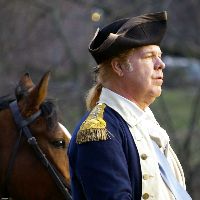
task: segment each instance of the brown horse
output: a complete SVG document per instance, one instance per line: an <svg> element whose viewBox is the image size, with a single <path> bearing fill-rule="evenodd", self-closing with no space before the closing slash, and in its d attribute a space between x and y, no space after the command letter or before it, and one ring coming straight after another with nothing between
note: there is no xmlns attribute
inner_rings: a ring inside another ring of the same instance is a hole
<svg viewBox="0 0 200 200"><path fill-rule="evenodd" d="M21 112L21 117L26 120L21 123L23 128L17 126L15 119L11 110L10 103L15 100L4 96L0 98L0 199L4 197L3 192L13 199L16 200L58 200L69 199L64 196L54 178L52 178L49 168L49 163L53 166L53 170L60 179L69 187L69 180L70 182L68 160L66 151L70 138L70 136L62 125L58 123L55 108L52 102L45 100L46 98L50 73L45 74L38 85L34 85L28 73L26 73L20 80L15 92L16 96L17 104L20 113L16 114L15 118L18 118ZM32 139L37 139L33 146L37 143L40 151L44 152L38 157L43 157L43 161L35 155L36 153L29 143L33 143ZM27 140L25 133L23 132L24 128L23 126L25 126L33 136Z"/></svg>

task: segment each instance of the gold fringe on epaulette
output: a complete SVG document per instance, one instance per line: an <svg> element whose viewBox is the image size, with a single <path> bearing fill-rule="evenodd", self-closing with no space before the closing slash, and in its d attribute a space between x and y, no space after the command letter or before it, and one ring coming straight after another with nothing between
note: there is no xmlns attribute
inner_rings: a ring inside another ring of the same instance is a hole
<svg viewBox="0 0 200 200"><path fill-rule="evenodd" d="M84 142L97 141L101 141L109 139L110 137L108 133L107 129L103 128L104 129L88 129L80 131L79 132L77 135L76 142L79 144L86 143Z"/></svg>
<svg viewBox="0 0 200 200"><path fill-rule="evenodd" d="M104 108L105 110L106 105L104 104L98 104L91 112L88 117L82 124L76 138L76 142L79 144L92 141L101 141L109 139L109 137L110 137L106 128L106 123L103 118Z"/></svg>

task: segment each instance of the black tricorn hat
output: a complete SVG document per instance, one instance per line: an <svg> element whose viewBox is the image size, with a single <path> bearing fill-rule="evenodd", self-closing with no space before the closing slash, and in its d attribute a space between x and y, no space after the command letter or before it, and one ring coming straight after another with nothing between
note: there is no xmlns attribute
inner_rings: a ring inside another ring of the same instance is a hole
<svg viewBox="0 0 200 200"><path fill-rule="evenodd" d="M118 55L126 50L143 46L150 45L159 45L165 33L167 25L167 11L160 12L147 14L146 14L131 18L120 19L108 25L101 29L97 29L94 37L89 45L89 50L92 55L97 63L100 64L106 60L114 57Z"/></svg>

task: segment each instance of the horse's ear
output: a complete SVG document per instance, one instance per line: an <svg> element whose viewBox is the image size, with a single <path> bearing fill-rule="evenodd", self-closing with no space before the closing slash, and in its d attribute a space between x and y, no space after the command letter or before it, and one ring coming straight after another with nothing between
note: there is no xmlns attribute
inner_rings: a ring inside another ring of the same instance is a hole
<svg viewBox="0 0 200 200"><path fill-rule="evenodd" d="M33 83L29 73L25 73L21 78L19 82L19 85L24 87L25 88L29 89L33 87L34 87L34 83Z"/></svg>
<svg viewBox="0 0 200 200"><path fill-rule="evenodd" d="M49 71L45 74L44 75L41 80L37 87L38 89L38 94L36 94L37 96L37 103L39 107L41 104L45 99L47 95L48 89L48 85L50 77L50 71Z"/></svg>
<svg viewBox="0 0 200 200"><path fill-rule="evenodd" d="M32 81L31 77L30 77L29 73L25 73L20 79L20 80L15 90L15 95L17 99L18 100L19 100L25 96L27 96L27 94L30 90L34 88L35 85L34 84Z"/></svg>
<svg viewBox="0 0 200 200"><path fill-rule="evenodd" d="M47 95L48 88L48 84L50 76L50 71L45 74L44 75L40 81L38 85L36 85L34 89L30 91L30 92L27 98L27 102L26 109L30 110L28 111L34 110L38 110L40 106L44 101Z"/></svg>

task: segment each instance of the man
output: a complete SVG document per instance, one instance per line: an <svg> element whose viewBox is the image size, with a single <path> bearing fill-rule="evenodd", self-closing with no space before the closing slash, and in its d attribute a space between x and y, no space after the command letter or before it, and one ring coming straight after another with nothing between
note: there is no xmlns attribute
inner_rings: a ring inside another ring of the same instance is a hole
<svg viewBox="0 0 200 200"><path fill-rule="evenodd" d="M70 165L72 191L73 199L78 200L134 200L145 199L168 200L178 199L181 200L187 200L191 199L185 190L185 180L182 168L175 154L169 144L169 138L165 130L160 127L149 107L161 93L161 88L163 81L163 69L166 67L161 58L162 53L159 46L166 30L167 12L161 12L142 15L128 19L121 19L116 21L100 30L97 31L89 46L89 50L99 66L95 69L96 77L96 84L89 92L86 103L89 111L83 118L75 130L70 143L68 152Z"/></svg>

